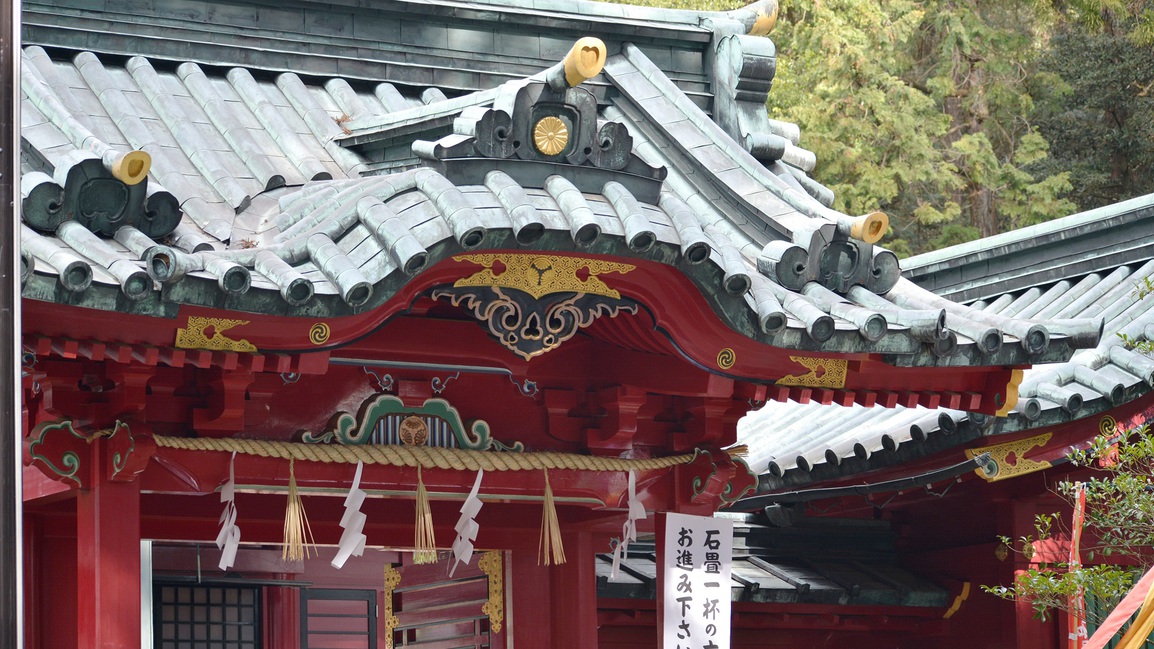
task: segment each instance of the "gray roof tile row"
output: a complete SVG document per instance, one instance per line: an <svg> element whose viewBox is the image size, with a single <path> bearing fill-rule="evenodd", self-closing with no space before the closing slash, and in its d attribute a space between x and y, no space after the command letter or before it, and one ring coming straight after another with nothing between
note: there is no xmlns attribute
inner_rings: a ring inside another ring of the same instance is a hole
<svg viewBox="0 0 1154 649"><path fill-rule="evenodd" d="M29 47L22 91L26 109L26 173L68 192L66 171L74 152L100 157L106 151L143 149L154 157L148 190L172 192L187 216L168 236L150 236L142 226L96 241L72 231L43 231L23 248L35 265L29 295L51 295L58 280L78 304L110 304L108 296L86 295L107 285L139 303L180 302L303 315L340 315L367 310L386 301L406 277L461 250L523 246L548 250L574 250L677 263L707 290L727 297L716 302L723 318L743 334L780 347L828 351L878 353L897 365L1012 364L1066 359L1084 341L1074 335L1096 329L1086 323L1034 324L946 303L918 287L899 282L900 291L876 295L899 271L893 253L863 243L879 281L866 278L867 288L831 291L816 282L818 246L848 230L850 218L825 206L796 182L805 172L779 161L767 168L730 137L637 48L628 44L606 64L598 120L625 124L641 159L668 172L655 205L637 197L637 187L575 170L572 177L551 172L532 182L497 171L459 184L430 168L414 168L373 177L358 134L386 137L427 157L441 151L471 151L471 121L527 82L454 98L430 87L417 97L402 95L395 86L330 78L314 80L291 73L154 62L136 56L123 63L88 52L53 59L40 47ZM413 143L431 118L460 131L431 144ZM80 268L74 261L91 266L94 284L61 280L57 271ZM147 272L156 285L141 287L138 274L122 272L127 267ZM773 127L796 138L796 128L781 122Z"/></svg>
<svg viewBox="0 0 1154 649"><path fill-rule="evenodd" d="M848 410L811 404L771 403L745 417L739 425L739 441L749 446L748 459L753 470L763 474L763 489L783 488L883 467L901 457L933 452L985 437L1009 434L1093 417L1148 394L1154 386L1154 360L1129 348L1132 342L1154 341L1154 293L1139 297L1146 281L1154 280L1154 248L1147 250L1147 260L1118 265L1124 258L1110 256L1110 245L1132 251L1135 240L1149 244L1149 221L1154 199L1151 195L985 240L957 246L907 260L917 279L931 285L936 277L927 267L941 269L947 282L959 277L949 271L980 256L993 265L1015 262L1032 243L1046 252L1034 258L1047 272L1023 266L1020 271L984 282L975 322L995 323L1002 317L1045 322L1053 334L1063 320L1101 318L1105 330L1097 344L1076 352L1067 362L1036 366L1024 372L1017 406L1004 418L991 418L962 411L903 408L885 411L854 407ZM1091 244L1099 249L1097 270L1087 273L1084 265L1061 253L1067 250L1082 250ZM1021 277L1046 278L1035 286L1023 287ZM956 286L974 286L963 278ZM1086 430L1098 431L1096 422Z"/></svg>

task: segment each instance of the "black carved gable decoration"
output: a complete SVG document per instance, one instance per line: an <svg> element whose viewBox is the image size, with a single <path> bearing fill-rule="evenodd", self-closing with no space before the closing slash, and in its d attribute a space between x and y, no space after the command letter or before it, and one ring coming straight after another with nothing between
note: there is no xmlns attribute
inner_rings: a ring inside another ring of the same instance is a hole
<svg viewBox="0 0 1154 649"><path fill-rule="evenodd" d="M98 235L111 239L121 227L132 226L152 238L161 238L171 233L180 222L182 212L176 197L162 189L150 188L148 175L151 167L151 157L143 151L117 152L100 143L91 145L100 155L93 151L74 151L57 160L54 167L41 160L33 159L32 165L53 171L53 176L40 170L25 174L21 182L21 213L24 222L38 232L53 233L64 223L74 221Z"/></svg>
<svg viewBox="0 0 1154 649"><path fill-rule="evenodd" d="M667 174L665 167L652 167L632 152L632 136L622 123L597 121L597 100L591 92L578 84L600 73L606 58L606 46L598 38L583 38L578 41L563 61L548 70L539 78L511 82L501 87L491 108L473 107L465 110L454 122L454 133L434 142L416 141L412 150L427 165L436 169L456 184L482 184L489 171L503 171L525 187L544 187L549 176L562 174L580 190L599 194L607 181L616 181L624 185L637 199L653 204L658 203L661 184Z"/></svg>

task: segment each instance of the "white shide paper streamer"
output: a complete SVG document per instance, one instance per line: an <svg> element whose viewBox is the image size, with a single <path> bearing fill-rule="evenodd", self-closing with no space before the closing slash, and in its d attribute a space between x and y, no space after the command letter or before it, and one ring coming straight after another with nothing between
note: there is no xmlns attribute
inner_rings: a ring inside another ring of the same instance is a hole
<svg viewBox="0 0 1154 649"><path fill-rule="evenodd" d="M234 452L230 460L229 479L221 489L220 501L225 504L225 508L220 517L221 529L216 539L216 546L223 552L218 567L222 570L226 570L234 564L241 535L240 528L236 525L237 513L235 502L235 473L234 469L236 452Z"/></svg>
<svg viewBox="0 0 1154 649"><path fill-rule="evenodd" d="M616 580L619 576L620 563L625 558L629 543L637 539L637 521L648 517L643 505L636 497L636 475L634 470L630 470L628 478L628 512L626 521L623 526L622 538L615 549L613 559L610 580Z"/></svg>
<svg viewBox="0 0 1154 649"><path fill-rule="evenodd" d="M455 527L457 535L451 550L453 562L448 575L452 577L459 563L469 564L474 552L474 543L476 539L479 526L475 519L483 504L478 495L483 475L483 469L479 469L473 488L460 509L461 515Z"/></svg>
<svg viewBox="0 0 1154 649"><path fill-rule="evenodd" d="M330 565L340 570L351 555L362 556L366 545L367 538L363 531L367 516L359 510L368 494L359 488L363 470L363 462L358 462L353 482L344 502L345 512L340 522L343 531L338 544L338 550Z"/></svg>

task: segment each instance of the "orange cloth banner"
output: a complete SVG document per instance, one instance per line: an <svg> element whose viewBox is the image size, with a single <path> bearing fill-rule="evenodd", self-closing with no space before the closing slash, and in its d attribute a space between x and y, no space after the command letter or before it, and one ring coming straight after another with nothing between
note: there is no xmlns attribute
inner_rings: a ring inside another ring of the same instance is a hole
<svg viewBox="0 0 1154 649"><path fill-rule="evenodd" d="M1142 607L1138 618L1123 639L1129 642L1137 640L1139 644L1119 644L1117 649L1127 649L1140 646L1154 627L1154 609L1151 605L1152 586L1154 586L1154 568L1146 572L1119 604L1110 614L1082 649L1103 649L1114 637L1135 611ZM1144 626L1149 626L1145 635L1139 635Z"/></svg>

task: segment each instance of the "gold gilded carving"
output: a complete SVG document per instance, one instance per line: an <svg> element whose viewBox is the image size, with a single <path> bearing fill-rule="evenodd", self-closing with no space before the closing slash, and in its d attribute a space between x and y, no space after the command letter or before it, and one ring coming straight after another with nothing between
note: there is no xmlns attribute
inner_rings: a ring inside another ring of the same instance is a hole
<svg viewBox="0 0 1154 649"><path fill-rule="evenodd" d="M1025 454L1035 447L1044 447L1052 436L1052 432L1001 444L966 450L966 455L972 459L988 452L990 456L990 462L984 467L976 469L977 474L988 481L992 482L1040 471L1051 466L1051 462L1026 459Z"/></svg>
<svg viewBox="0 0 1154 649"><path fill-rule="evenodd" d="M399 425L399 433L402 443L409 446L420 445L424 445L428 438L428 428L424 420L420 416L410 415L401 421Z"/></svg>
<svg viewBox="0 0 1154 649"><path fill-rule="evenodd" d="M724 370L730 369L736 364L736 356L735 351L731 348L724 348L719 353L716 360L718 367Z"/></svg>
<svg viewBox="0 0 1154 649"><path fill-rule="evenodd" d="M221 333L236 326L246 325L250 321L215 318L197 317L193 316L188 318L186 327L177 329L174 346L178 348L255 353L259 350L255 346L245 339L233 339L226 336Z"/></svg>
<svg viewBox="0 0 1154 649"><path fill-rule="evenodd" d="M848 361L843 359L828 359L791 356L790 359L808 369L807 373L782 377L776 381L777 385L831 388L839 389L845 386L848 368Z"/></svg>
<svg viewBox="0 0 1154 649"><path fill-rule="evenodd" d="M504 610L503 594L504 590L503 581L503 560L502 553L498 551L491 551L485 553L478 562L478 568L488 576L488 600L482 607L482 613L489 615L491 633L500 633L503 624Z"/></svg>
<svg viewBox="0 0 1154 649"><path fill-rule="evenodd" d="M1105 415L1100 419L1099 426L1099 434L1105 437L1113 437L1118 434L1118 429L1116 420L1111 415Z"/></svg>
<svg viewBox="0 0 1154 649"><path fill-rule="evenodd" d="M401 575L391 564L384 567L384 587L383 596L385 607L383 619L383 624L385 628L385 645L386 649L392 649L394 631L399 623L398 618L394 615L393 596L395 590L401 581Z"/></svg>
<svg viewBox="0 0 1154 649"><path fill-rule="evenodd" d="M544 255L498 254L469 254L452 257L455 261L475 263L484 267L481 271L455 282L453 287L504 287L520 290L538 299L548 294L564 292L574 292L620 298L620 293L606 285L598 275L610 273L627 274L637 267L629 264L575 257Z"/></svg>
<svg viewBox="0 0 1154 649"><path fill-rule="evenodd" d="M477 319L487 324L490 332L503 346L527 361L554 349L602 316L615 317L621 312L637 314L638 306L625 298L615 299L581 293L549 297L543 300L535 300L525 292L491 287L457 288L433 291L432 296L435 300L446 298L455 306L465 305Z"/></svg>
<svg viewBox="0 0 1154 649"><path fill-rule="evenodd" d="M556 155L562 152L569 143L569 134L568 129L562 120L554 116L546 116L537 122L533 131L534 142L538 150L545 155Z"/></svg>
<svg viewBox="0 0 1154 649"><path fill-rule="evenodd" d="M314 324L310 329L309 334L309 340L315 345L321 345L325 343L329 340L331 334L331 330L328 324L322 322Z"/></svg>
<svg viewBox="0 0 1154 649"><path fill-rule="evenodd" d="M764 36L769 34L775 26L779 13L780 6L778 2L774 1L769 3L763 3L764 6L758 8L755 22L751 27L748 35L755 36Z"/></svg>
<svg viewBox="0 0 1154 649"><path fill-rule="evenodd" d="M1012 409L1016 407L1019 399L1019 387L1022 381L1024 374L1022 370L1016 369L1011 371L1011 378L1006 387L1004 401L996 412L996 416L1001 417L1007 416Z"/></svg>
<svg viewBox="0 0 1154 649"><path fill-rule="evenodd" d="M600 73L607 61L607 48L603 41L595 37L583 37L577 41L563 60L566 81L570 87L574 87Z"/></svg>

